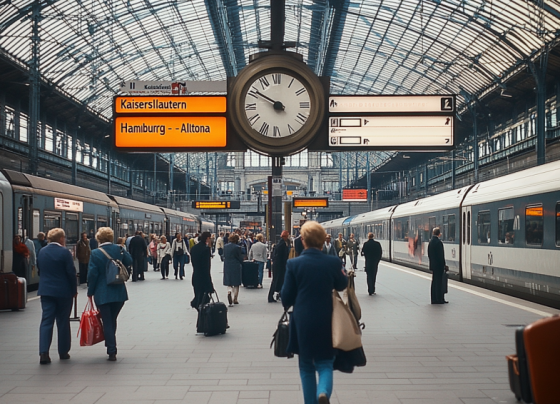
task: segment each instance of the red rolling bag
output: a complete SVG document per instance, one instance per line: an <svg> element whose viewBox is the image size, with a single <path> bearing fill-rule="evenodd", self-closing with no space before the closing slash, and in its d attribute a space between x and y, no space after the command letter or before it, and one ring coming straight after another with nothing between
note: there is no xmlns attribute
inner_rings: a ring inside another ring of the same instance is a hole
<svg viewBox="0 0 560 404"><path fill-rule="evenodd" d="M0 273L0 310L7 310L5 309L17 310L25 308L27 297L26 282L25 278L19 278L12 272L10 273Z"/></svg>

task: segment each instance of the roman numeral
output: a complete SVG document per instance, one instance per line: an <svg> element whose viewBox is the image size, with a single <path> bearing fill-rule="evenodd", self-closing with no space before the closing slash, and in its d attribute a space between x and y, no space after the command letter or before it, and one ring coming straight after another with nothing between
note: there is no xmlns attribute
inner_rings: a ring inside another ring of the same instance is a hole
<svg viewBox="0 0 560 404"><path fill-rule="evenodd" d="M281 137L281 135L279 127L275 126L273 128L273 137Z"/></svg>
<svg viewBox="0 0 560 404"><path fill-rule="evenodd" d="M294 132L295 133L294 127L293 129L288 123L288 127L289 133L291 136Z"/></svg>
<svg viewBox="0 0 560 404"><path fill-rule="evenodd" d="M260 115L258 114L255 115L249 118L249 122L252 127L260 118Z"/></svg>
<svg viewBox="0 0 560 404"><path fill-rule="evenodd" d="M289 89L294 81L294 78L292 78L292 80L291 80L289 85L288 86Z"/></svg>
<svg viewBox="0 0 560 404"><path fill-rule="evenodd" d="M264 77L259 78L259 81L261 85L263 90L269 86L270 84L266 78L266 76L262 76Z"/></svg>
<svg viewBox="0 0 560 404"><path fill-rule="evenodd" d="M250 104L246 104L245 109L247 111L251 111L256 110L256 103L248 103Z"/></svg>
<svg viewBox="0 0 560 404"><path fill-rule="evenodd" d="M259 98L258 95L258 89L254 87L251 87L251 89L248 93L248 95L258 99Z"/></svg>
<svg viewBox="0 0 560 404"><path fill-rule="evenodd" d="M264 121L259 131L260 134L264 136L268 136L269 124L265 122Z"/></svg>
<svg viewBox="0 0 560 404"><path fill-rule="evenodd" d="M300 108L308 108L306 109L310 108L310 102L300 102Z"/></svg>
<svg viewBox="0 0 560 404"><path fill-rule="evenodd" d="M300 113L298 113L296 117L296 121L301 122L299 123L304 124L306 122L307 118L306 116Z"/></svg>
<svg viewBox="0 0 560 404"><path fill-rule="evenodd" d="M275 85L281 84L281 77L282 75L278 73L274 74L272 74L272 78Z"/></svg>
<svg viewBox="0 0 560 404"><path fill-rule="evenodd" d="M300 88L302 89L297 90L295 94L298 96L299 96L307 91L306 90L305 88Z"/></svg>

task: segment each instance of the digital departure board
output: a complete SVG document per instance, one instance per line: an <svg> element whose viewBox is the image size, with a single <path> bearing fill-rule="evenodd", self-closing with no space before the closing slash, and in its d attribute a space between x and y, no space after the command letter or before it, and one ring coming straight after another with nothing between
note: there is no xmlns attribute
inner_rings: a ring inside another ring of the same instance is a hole
<svg viewBox="0 0 560 404"><path fill-rule="evenodd" d="M197 209L240 209L240 201L192 201L192 208Z"/></svg>
<svg viewBox="0 0 560 404"><path fill-rule="evenodd" d="M293 199L293 208L328 208L328 198L301 198L297 197Z"/></svg>

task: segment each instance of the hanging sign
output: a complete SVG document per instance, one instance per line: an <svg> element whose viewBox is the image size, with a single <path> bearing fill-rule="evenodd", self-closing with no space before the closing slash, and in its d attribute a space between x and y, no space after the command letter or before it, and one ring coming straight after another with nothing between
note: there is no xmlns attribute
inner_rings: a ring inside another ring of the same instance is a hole
<svg viewBox="0 0 560 404"><path fill-rule="evenodd" d="M82 201L78 201L54 197L54 208L58 210L63 210L77 212L83 212L83 203Z"/></svg>
<svg viewBox="0 0 560 404"><path fill-rule="evenodd" d="M345 201L367 201L367 190L365 189L343 189L342 192L342 200Z"/></svg>

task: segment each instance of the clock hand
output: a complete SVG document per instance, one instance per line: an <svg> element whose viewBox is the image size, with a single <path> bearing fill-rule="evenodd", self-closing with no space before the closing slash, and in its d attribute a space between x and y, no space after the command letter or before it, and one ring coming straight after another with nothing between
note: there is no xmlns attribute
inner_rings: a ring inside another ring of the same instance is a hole
<svg viewBox="0 0 560 404"><path fill-rule="evenodd" d="M273 104L273 108L276 110L284 110L285 108L281 101L275 101L258 91L255 92L264 99Z"/></svg>

